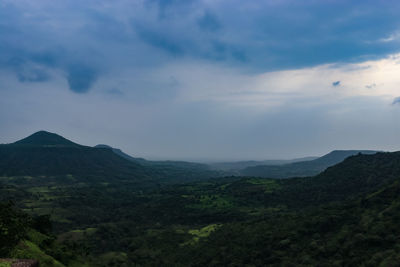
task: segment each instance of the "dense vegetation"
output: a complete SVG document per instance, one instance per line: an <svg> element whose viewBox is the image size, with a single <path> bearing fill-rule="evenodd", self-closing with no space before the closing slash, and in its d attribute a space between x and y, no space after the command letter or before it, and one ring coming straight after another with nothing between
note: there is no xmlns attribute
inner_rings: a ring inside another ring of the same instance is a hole
<svg viewBox="0 0 400 267"><path fill-rule="evenodd" d="M122 169L92 165L100 170L76 170L76 163L64 155L65 147L51 147L63 152L61 156L52 151L50 155L60 161L59 172L32 173L36 163L47 170L55 167L44 161L38 161L29 155L40 156L32 144L21 155L19 145L9 146L9 153L3 154L8 161L10 156L26 158L26 165L19 165L16 173L2 171L0 179L0 199L4 204L0 205L0 242L2 257L38 258L43 266L195 266L267 266L396 266L400 259L400 153L378 153L374 155L356 155L314 177L277 180L251 177L223 177L182 183L182 179L172 179L179 182L161 183L156 170L149 167L123 160L127 167ZM94 164L99 160L117 165L109 150L101 148L97 156L81 151L88 159L85 164ZM148 173L128 172L134 165L139 170L153 171ZM172 170L176 167L167 166Z"/></svg>
<svg viewBox="0 0 400 267"><path fill-rule="evenodd" d="M301 161L284 164L264 165L250 166L243 169L239 171L240 175L261 177L270 178L279 178L302 177L311 176L316 175L321 172L327 168L332 166L341 162L348 157L361 153L362 154L374 154L378 151L362 150L337 150L329 153L321 157L311 160Z"/></svg>
<svg viewBox="0 0 400 267"><path fill-rule="evenodd" d="M221 170L234 173L236 174L240 173L240 171L245 169L249 167L262 166L278 166L285 165L297 162L302 162L314 160L318 158L319 157L304 157L302 158L298 158L286 160L266 160L258 161L254 160L246 161L221 162L211 163L208 164L211 168L217 170Z"/></svg>

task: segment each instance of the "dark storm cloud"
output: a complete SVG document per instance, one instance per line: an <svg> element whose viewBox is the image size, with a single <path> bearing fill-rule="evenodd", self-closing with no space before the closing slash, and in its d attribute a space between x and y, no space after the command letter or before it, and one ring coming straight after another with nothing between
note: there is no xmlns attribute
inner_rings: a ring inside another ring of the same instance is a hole
<svg viewBox="0 0 400 267"><path fill-rule="evenodd" d="M252 42L247 47L255 58L255 52L259 52L259 56L256 62L265 68L272 67L276 69L285 68L294 68L334 62L344 62L366 60L364 59L380 57L399 50L398 43L394 42L385 43L380 41L399 29L399 19L393 8L398 8L399 3L393 2L377 2L367 1L362 4L358 1L282 1L270 8L266 7L256 15L253 14L255 23L250 31L258 37L256 40L263 44L263 50ZM259 61L263 60L264 64Z"/></svg>
<svg viewBox="0 0 400 267"><path fill-rule="evenodd" d="M66 33L56 27L59 24L65 27L56 17L57 15L64 16L70 13L75 13L71 10L63 10L57 9L57 14L50 13L42 18L37 14L35 14L35 10L31 10L33 19L25 17L23 13L29 9L28 4L25 10L25 6L9 4L3 4L0 8L0 68L6 69L14 71L18 81L25 83L34 82L45 82L50 80L51 76L48 70L60 70L68 74L66 76L69 87L73 92L80 93L86 92L90 89L97 77L97 73L90 58L83 59L86 47L86 45L78 46L84 41L80 40L79 31L75 32L75 38L67 38L62 36ZM49 18L53 18L57 32L52 32L52 28L44 25ZM70 63L85 59L87 63L83 64ZM72 47L77 46L78 48L71 52ZM38 1L38 6L43 5ZM73 46L68 46L72 43Z"/></svg>
<svg viewBox="0 0 400 267"><path fill-rule="evenodd" d="M102 0L95 3L88 1L71 2L67 1L51 2L40 1L23 5L9 1L0 4L0 67L14 70L21 81L44 81L49 78L42 70L50 68L68 73L67 78L71 90L75 92L88 92L93 86L100 73L104 74L126 68L156 67L164 63L188 59L194 61L208 61L259 72L318 65L318 64L351 62L381 58L400 51L399 40L395 38L400 28L400 18L397 11L400 7L400 1L365 1L361 4L357 1L296 1L292 0L251 2L234 0L213 2L174 0L150 0L143 2L127 2ZM19 71L9 61L17 57L35 66L32 70ZM85 62L85 67L80 70L71 70L71 64L76 62ZM160 56L159 51L163 52L167 57Z"/></svg>
<svg viewBox="0 0 400 267"><path fill-rule="evenodd" d="M216 16L209 11L206 11L202 17L198 19L198 24L201 29L205 31L209 31L214 32L220 29L221 27L221 25L219 21Z"/></svg>
<svg viewBox="0 0 400 267"><path fill-rule="evenodd" d="M336 81L332 83L332 86L336 87L340 86L341 82L342 81Z"/></svg>
<svg viewBox="0 0 400 267"><path fill-rule="evenodd" d="M32 62L24 60L23 58L12 58L7 62L8 66L12 68L14 71L18 80L21 82L45 82L49 80L50 80L50 76L46 70L41 66L36 64L32 64Z"/></svg>
<svg viewBox="0 0 400 267"><path fill-rule="evenodd" d="M120 20L116 17L110 16L110 14L104 13L100 11L95 10L87 11L87 16L88 20L83 27L82 31L86 32L94 38L100 42L123 43L127 43L132 42L132 34L128 31L130 31L129 25Z"/></svg>
<svg viewBox="0 0 400 267"><path fill-rule="evenodd" d="M89 66L80 64L75 64L68 67L67 79L69 86L69 87L73 92L80 93L85 93L89 91L89 90L97 79L98 75L97 71L93 68Z"/></svg>
<svg viewBox="0 0 400 267"><path fill-rule="evenodd" d="M146 6L156 5L158 8L159 9L164 12L166 8L172 7L177 5L179 6L183 4L185 4L186 1L184 0L148 0L144 2L148 5Z"/></svg>
<svg viewBox="0 0 400 267"><path fill-rule="evenodd" d="M146 6L151 8L155 6L158 10L158 18L161 19L165 19L169 16L173 15L174 13L179 12L177 13L188 11L186 10L195 3L201 1L195 0L147 0L144 2Z"/></svg>
<svg viewBox="0 0 400 267"><path fill-rule="evenodd" d="M244 50L238 49L233 49L231 52L232 57L236 60L243 63L247 61L248 61L248 59Z"/></svg>
<svg viewBox="0 0 400 267"><path fill-rule="evenodd" d="M172 55L177 56L181 55L183 54L183 50L180 44L172 37L164 33L150 29L140 25L136 25L135 29L138 35L141 39L144 42L154 47L162 50Z"/></svg>
<svg viewBox="0 0 400 267"><path fill-rule="evenodd" d="M371 144L387 144L381 150L397 144L400 128L396 122L400 111L379 96L395 91L394 87L380 91L385 78L367 76L374 73L375 63L356 65L346 63L380 59L400 51L400 1L312 0L273 0L253 1L231 0L208 1L196 0L146 0L142 1L110 0L53 1L49 0L0 0L0 127L13 140L17 128L23 131L58 127L60 135L73 131L75 137L87 136L81 143L94 145L107 139L135 154L145 152L149 155L177 158L191 157L238 158L292 157L294 152L309 154L324 152L337 148L365 147ZM363 87L375 81L377 87L364 92L375 95L368 100L343 99L342 93L358 95L351 85L359 82ZM346 77L346 90L327 90L339 77ZM266 73L294 68L295 72ZM399 108L400 98L395 98L392 104ZM102 136L101 140L95 142L96 136ZM363 74L359 80L355 73ZM384 133L393 133L389 138ZM367 73L363 71L373 65ZM396 84L394 79L388 86Z"/></svg>

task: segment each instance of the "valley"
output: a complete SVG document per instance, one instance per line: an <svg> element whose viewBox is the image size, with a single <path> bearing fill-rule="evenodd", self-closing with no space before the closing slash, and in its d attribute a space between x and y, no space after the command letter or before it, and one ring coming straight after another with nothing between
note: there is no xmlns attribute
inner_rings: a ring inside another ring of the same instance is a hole
<svg viewBox="0 0 400 267"><path fill-rule="evenodd" d="M265 265L279 266L296 263L299 267L317 264L329 266L336 264L350 266L356 264L389 266L398 259L400 233L397 226L399 206L400 153L357 154L315 176L283 179L221 175L222 173L185 164L190 169L164 164L139 164L126 159L105 148L94 148L58 143L36 143L33 139L26 144L3 145L0 149L1 157L0 197L3 203L12 202L14 207L27 221L23 222L26 235L22 235L2 256L16 256L41 260L41 266L54 266L55 262L61 266L178 266ZM47 137L48 133L40 133L41 139Z"/></svg>

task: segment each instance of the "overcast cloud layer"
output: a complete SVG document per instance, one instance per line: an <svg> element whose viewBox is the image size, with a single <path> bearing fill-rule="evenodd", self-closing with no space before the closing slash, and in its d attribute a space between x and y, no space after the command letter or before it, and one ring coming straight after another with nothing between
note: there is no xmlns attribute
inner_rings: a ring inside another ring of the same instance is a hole
<svg viewBox="0 0 400 267"><path fill-rule="evenodd" d="M396 1L260 1L192 0L104 1L0 0L0 143L11 142L42 129L58 133L77 142L89 145L104 143L121 148L132 155L151 158L211 160L290 158L299 156L320 155L334 149L362 149L399 150L400 119L400 3Z"/></svg>

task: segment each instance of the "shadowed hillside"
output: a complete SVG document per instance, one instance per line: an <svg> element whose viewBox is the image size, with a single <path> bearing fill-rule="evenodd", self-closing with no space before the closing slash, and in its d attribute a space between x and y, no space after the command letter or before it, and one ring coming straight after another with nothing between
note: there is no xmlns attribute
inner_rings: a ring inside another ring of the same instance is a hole
<svg viewBox="0 0 400 267"><path fill-rule="evenodd" d="M196 163L184 161L175 161L169 160L159 161L147 160L143 158L141 158L133 157L127 154L120 149L111 147L107 145L101 144L95 146L95 148L106 148L110 149L116 154L126 159L139 164L147 166L158 167L164 166L165 167L173 167L185 169L191 169L196 170L205 171L209 170L209 166L205 164Z"/></svg>
<svg viewBox="0 0 400 267"><path fill-rule="evenodd" d="M210 171L201 164L195 164L180 162L153 162L144 160L140 161L131 160L124 152L116 153L115 149L103 146L99 147L94 147L83 146L72 142L59 135L43 131L40 131L26 138L11 144L0 145L0 176L22 176L26 175L47 176L73 175L81 181L102 182L108 182L115 179L119 180L157 182L169 182L186 181L202 179L220 175L217 171Z"/></svg>
<svg viewBox="0 0 400 267"><path fill-rule="evenodd" d="M43 176L66 175L71 174L85 180L102 181L116 179L138 179L142 180L148 178L148 174L144 168L137 164L128 161L116 155L108 149L97 148L93 148L76 144L56 134L40 131L26 138L11 144L4 145L0 145L0 175L5 176L15 176L32 175Z"/></svg>
<svg viewBox="0 0 400 267"><path fill-rule="evenodd" d="M234 174L238 174L242 170L249 167L259 166L272 165L274 166L279 165L283 165L292 163L297 162L309 161L312 160L317 159L317 157L306 157L302 158L299 158L287 160L269 160L257 161L253 160L247 161L225 162L210 163L209 165L212 169L225 171L230 172Z"/></svg>
<svg viewBox="0 0 400 267"><path fill-rule="evenodd" d="M246 176L253 176L271 178L278 178L301 177L310 176L315 175L321 172L327 168L336 164L342 161L347 157L361 153L362 154L374 154L378 151L362 150L335 150L317 159L304 161L281 165L262 165L258 166L248 167L240 171L240 174Z"/></svg>
<svg viewBox="0 0 400 267"><path fill-rule="evenodd" d="M1 256L6 257L39 259L41 266L282 266L396 266L400 259L400 229L398 225L400 210L400 152L367 154L356 154L314 176L285 179L275 179L255 177L223 177L183 183L178 179L172 178L169 183L157 183L166 172L171 177L182 172L181 168L143 165L124 159L109 148L94 148L77 145L67 145L63 139L63 146L57 140L50 145L46 141L4 145L0 147L2 161L8 160L9 164L3 163L0 184L0 212L7 215L0 217L0 241L8 240L7 246L2 246ZM349 151L332 153L319 159L319 163L328 163L348 155ZM15 205L3 203L13 199ZM7 176L5 170L17 174ZM38 173L53 173L46 176Z"/></svg>

